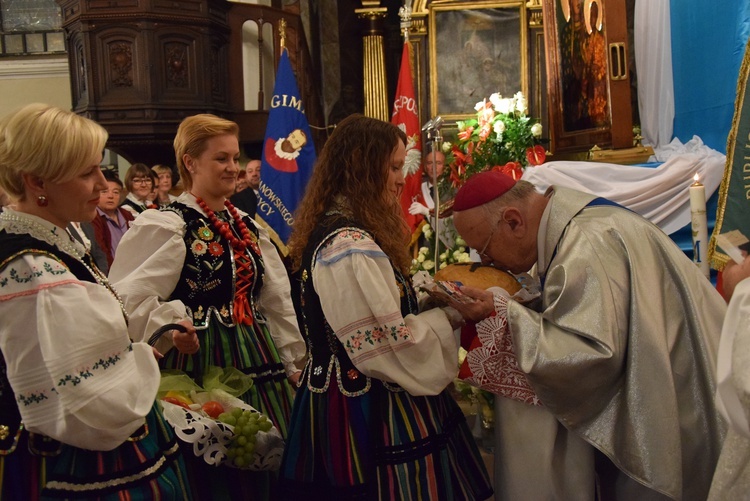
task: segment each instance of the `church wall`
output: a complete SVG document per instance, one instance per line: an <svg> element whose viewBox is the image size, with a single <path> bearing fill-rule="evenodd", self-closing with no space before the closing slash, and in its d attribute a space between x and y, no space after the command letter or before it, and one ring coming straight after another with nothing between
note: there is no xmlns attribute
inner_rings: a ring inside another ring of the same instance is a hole
<svg viewBox="0 0 750 501"><path fill-rule="evenodd" d="M0 61L0 70L0 116L4 116L21 106L35 102L41 102L58 106L64 109L70 109L72 105L71 100L70 79L68 75L68 65L66 57L41 60L37 59L32 61L18 60Z"/></svg>

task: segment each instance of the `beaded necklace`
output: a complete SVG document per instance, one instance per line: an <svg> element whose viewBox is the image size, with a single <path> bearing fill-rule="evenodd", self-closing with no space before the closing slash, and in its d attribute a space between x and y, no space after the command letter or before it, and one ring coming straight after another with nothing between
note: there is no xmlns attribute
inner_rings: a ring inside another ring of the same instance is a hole
<svg viewBox="0 0 750 501"><path fill-rule="evenodd" d="M128 316L122 299L105 276L91 260L91 266L84 257L88 254L85 250L83 251L73 243L72 237L66 231L65 233L71 241L66 242L57 232L57 227L51 229L30 218L23 217L16 212L5 211L0 214L0 220L6 221L10 224L6 229L13 233L18 234L26 233L35 238L55 246L81 263L96 281L100 285L104 286L115 298L119 304L127 324Z"/></svg>
<svg viewBox="0 0 750 501"><path fill-rule="evenodd" d="M209 208L203 199L194 195L198 204L207 216L216 230L229 242L232 248L240 252L244 252L246 248L252 244L252 237L251 233L239 215L238 211L229 200L224 200L224 205L226 206L242 236L242 240L238 239L234 234L228 222L220 221L213 210Z"/></svg>
<svg viewBox="0 0 750 501"><path fill-rule="evenodd" d="M230 244L234 255L236 287L233 303L233 317L235 322L247 325L252 325L254 314L248 295L253 284L253 277L255 273L253 262L245 251L250 246L260 257L260 250L254 242L254 236L242 220L237 210L229 200L225 200L223 204L227 207L242 237L240 241L234 234L228 222L220 221L213 210L209 208L203 199L194 195L200 207L210 220L212 225Z"/></svg>

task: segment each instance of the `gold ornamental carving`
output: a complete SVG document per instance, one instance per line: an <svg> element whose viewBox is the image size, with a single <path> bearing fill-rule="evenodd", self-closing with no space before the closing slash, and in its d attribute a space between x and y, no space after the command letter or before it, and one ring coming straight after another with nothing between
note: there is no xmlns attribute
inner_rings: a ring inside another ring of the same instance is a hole
<svg viewBox="0 0 750 501"><path fill-rule="evenodd" d="M385 121L389 121L389 110L387 90L387 82L385 66L385 53L384 49L382 24L387 12L387 7L380 7L380 1L362 0L362 8L354 10L356 14L367 23L363 36L363 66L364 88L364 115Z"/></svg>

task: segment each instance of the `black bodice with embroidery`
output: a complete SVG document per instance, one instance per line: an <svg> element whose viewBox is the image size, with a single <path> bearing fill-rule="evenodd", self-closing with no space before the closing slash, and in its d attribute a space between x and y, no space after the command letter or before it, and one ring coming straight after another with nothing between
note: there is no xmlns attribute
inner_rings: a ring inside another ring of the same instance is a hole
<svg viewBox="0 0 750 501"><path fill-rule="evenodd" d="M301 385L306 385L312 392L325 392L331 383L338 384L343 394L350 396L357 396L369 391L374 384L381 385L392 391L402 391L398 386L370 378L359 372L354 366L341 343L326 320L322 310L320 299L314 289L312 281L312 269L315 255L321 247L344 228L354 229L370 235L350 221L339 220L334 223L322 224L312 233L302 257L301 267L294 275L295 288L300 300L299 306L303 331L307 345L309 357L301 379ZM403 316L417 313L417 300L409 279L394 267L394 272L401 295L401 312Z"/></svg>
<svg viewBox="0 0 750 501"><path fill-rule="evenodd" d="M209 219L197 210L178 202L174 202L165 209L176 212L186 222L186 231L184 237L186 252L184 265L177 285L169 299L179 299L185 304L196 328L200 329L207 328L210 315L216 315L220 322L227 326L234 326L233 313L233 305L234 295L237 287L233 251L229 243L212 225ZM259 251L250 246L245 252L249 257L253 284L248 299L255 311L255 301L260 291L264 269L263 261ZM256 249L258 245L258 231L253 223L245 221L254 241ZM231 217L223 211L216 213L218 218L227 218L235 233L240 239L239 229L234 227Z"/></svg>

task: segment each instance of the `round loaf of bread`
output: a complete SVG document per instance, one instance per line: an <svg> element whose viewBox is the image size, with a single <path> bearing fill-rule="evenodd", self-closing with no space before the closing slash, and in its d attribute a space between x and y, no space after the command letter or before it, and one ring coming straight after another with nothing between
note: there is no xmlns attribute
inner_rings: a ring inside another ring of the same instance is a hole
<svg viewBox="0 0 750 501"><path fill-rule="evenodd" d="M463 285L482 289L487 289L490 287L497 286L502 288L512 295L519 291L521 286L517 280L511 274L490 266L485 266L479 263L459 263L457 264L451 264L439 270L434 277L435 281L457 281L462 283Z"/></svg>

